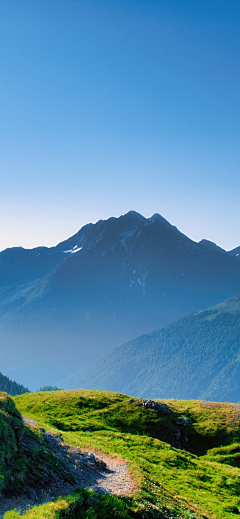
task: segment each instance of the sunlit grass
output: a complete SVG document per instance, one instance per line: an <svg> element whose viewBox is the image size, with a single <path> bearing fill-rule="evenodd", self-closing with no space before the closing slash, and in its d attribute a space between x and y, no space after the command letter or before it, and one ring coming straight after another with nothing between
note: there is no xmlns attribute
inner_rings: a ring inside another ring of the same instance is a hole
<svg viewBox="0 0 240 519"><path fill-rule="evenodd" d="M158 417L153 409L144 409L139 398L129 403L129 396L99 391L60 391L58 392L42 392L14 397L17 408L28 417L36 419L39 426L57 433L68 443L85 449L90 448L103 451L111 455L120 456L128 462L130 471L139 487L131 501L132 513L142 508L141 513L149 507L148 514L167 514L168 508L174 516L188 516L215 518L234 518L233 511L240 507L240 468L228 463L226 457L231 457L240 442L239 407L231 404L217 404L198 401L188 401L164 400L171 412ZM170 441L180 427L189 440L183 450L170 445ZM175 423L183 416L192 422L183 428Z"/></svg>

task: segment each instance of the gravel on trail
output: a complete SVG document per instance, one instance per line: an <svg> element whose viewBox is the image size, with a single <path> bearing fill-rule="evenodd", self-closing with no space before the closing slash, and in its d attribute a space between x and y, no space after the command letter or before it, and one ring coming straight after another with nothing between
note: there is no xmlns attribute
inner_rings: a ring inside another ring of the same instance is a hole
<svg viewBox="0 0 240 519"><path fill-rule="evenodd" d="M52 501L60 496L64 497L70 494L76 489L81 487L91 489L96 492L118 495L126 495L133 492L137 487L129 474L127 464L121 459L113 457L92 449L84 452L78 447L71 447L63 442L59 436L41 429L45 441L45 445L64 463L67 471L71 473L75 480L75 484L71 484L56 476L54 478L51 485L39 487L31 488L23 488L22 494L11 498L2 496L0 499L0 518L3 518L4 512L14 509L22 513L36 505ZM25 422L31 425L36 425L36 421L23 417Z"/></svg>

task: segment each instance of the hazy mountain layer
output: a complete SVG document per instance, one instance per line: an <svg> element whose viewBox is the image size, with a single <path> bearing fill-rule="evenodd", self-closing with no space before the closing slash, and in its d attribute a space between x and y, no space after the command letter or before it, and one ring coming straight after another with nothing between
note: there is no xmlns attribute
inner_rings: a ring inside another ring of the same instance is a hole
<svg viewBox="0 0 240 519"><path fill-rule="evenodd" d="M181 317L187 313L211 306L240 293L240 259L204 240L198 244L188 238L158 214L147 219L135 212L131 212L119 218L113 218L84 226L77 234L52 249L39 248L28 251L21 249L8 249L0 254L0 330L2 370L9 373L11 377L22 381L32 389L45 385L53 385L76 367L81 367L104 354L113 347L155 328L159 328Z"/></svg>
<svg viewBox="0 0 240 519"><path fill-rule="evenodd" d="M83 371L76 372L61 383L64 388L71 389L81 388L88 389L100 389L127 393L143 397L164 398L199 399L219 401L231 401L236 402L240 400L240 295L206 310L190 314L175 322L159 330L155 330L149 334L143 335L113 350Z"/></svg>

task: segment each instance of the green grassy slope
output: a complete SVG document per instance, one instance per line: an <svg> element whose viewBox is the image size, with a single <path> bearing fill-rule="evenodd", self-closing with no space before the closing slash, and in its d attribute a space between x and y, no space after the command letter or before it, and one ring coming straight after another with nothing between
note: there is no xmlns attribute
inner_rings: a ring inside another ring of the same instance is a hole
<svg viewBox="0 0 240 519"><path fill-rule="evenodd" d="M155 330L150 333L138 337L116 348L90 366L69 376L66 380L61 382L61 387L68 389L76 389L80 388L118 391L150 398L205 399L217 401L229 401L236 402L240 401L240 296L236 296L220 304L202 311L189 314L163 328Z"/></svg>
<svg viewBox="0 0 240 519"><path fill-rule="evenodd" d="M18 487L24 475L25 467L24 458L20 450L20 441L24 432L24 425L20 414L17 410L11 398L5 393L0 393L0 479L1 491L7 490L11 491L14 486Z"/></svg>
<svg viewBox="0 0 240 519"><path fill-rule="evenodd" d="M30 418L37 420L38 426L54 431L62 436L65 441L72 445L101 450L112 455L120 456L128 462L132 474L139 486L134 498L129 497L125 511L131 517L159 518L168 517L204 517L209 519L220 518L233 519L240 508L240 470L239 465L240 443L240 407L234 404L223 404L198 401L187 401L165 400L166 408L162 408L158 416L154 409L145 409L139 399L130 400L127 395L98 391L59 391L57 392L42 392L17 396L14 400L19 410ZM26 517L66 517L58 511L70 506L65 500L61 505L60 501L54 504L50 515L50 505L46 505L46 512L40 507L31 512L27 512ZM82 515L77 511L75 517L111 517L111 515ZM115 517L125 517L123 513L117 512ZM187 425L183 424L182 418L188 419ZM20 516L8 514L9 519Z"/></svg>
<svg viewBox="0 0 240 519"><path fill-rule="evenodd" d="M36 428L26 427L23 422L22 416L16 408L14 402L6 393L0 392L0 494L7 496L11 496L20 493L24 487L33 488L44 479L46 484L51 480L53 475L59 475L63 468L56 456L47 450L43 444L41 432ZM66 475L67 481L69 476Z"/></svg>

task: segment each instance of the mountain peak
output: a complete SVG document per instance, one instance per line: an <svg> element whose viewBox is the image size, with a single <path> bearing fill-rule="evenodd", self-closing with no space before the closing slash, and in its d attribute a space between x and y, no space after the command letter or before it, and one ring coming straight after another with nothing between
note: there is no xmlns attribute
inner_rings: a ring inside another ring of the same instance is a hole
<svg viewBox="0 0 240 519"><path fill-rule="evenodd" d="M111 217L105 222L114 222L114 226L120 227L124 227L128 226L133 227L135 228L143 225L147 220L146 218L139 213L135 211L132 210L118 217Z"/></svg>
<svg viewBox="0 0 240 519"><path fill-rule="evenodd" d="M176 226L174 226L166 219L158 213L155 213L147 220L151 223L157 222L158 223L172 229L178 230Z"/></svg>
<svg viewBox="0 0 240 519"><path fill-rule="evenodd" d="M128 212L124 214L119 217L120 219L125 218L129 218L138 219L140 221L146 220L146 218L138 212L133 210L132 210L128 211Z"/></svg>

